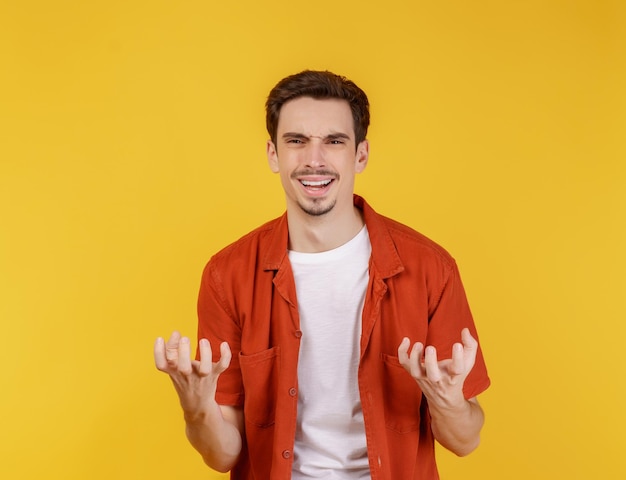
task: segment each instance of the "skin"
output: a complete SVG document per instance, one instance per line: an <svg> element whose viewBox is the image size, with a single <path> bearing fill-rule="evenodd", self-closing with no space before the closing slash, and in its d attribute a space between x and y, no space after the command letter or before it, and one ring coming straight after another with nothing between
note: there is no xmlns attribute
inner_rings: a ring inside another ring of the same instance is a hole
<svg viewBox="0 0 626 480"><path fill-rule="evenodd" d="M466 400L463 394L463 384L474 365L478 349L478 343L470 333L466 327L461 333L462 343L453 344L452 359L438 360L436 348L432 346L425 347L421 342L415 343L409 353L410 342L409 338L404 338L398 348L398 360L417 383L426 397L431 417L431 426L435 437L440 444L457 455L462 456L469 454L478 446L480 439L480 432L484 423L484 414L476 398Z"/></svg>
<svg viewBox="0 0 626 480"><path fill-rule="evenodd" d="M236 464L241 450L244 419L242 409L228 406L220 406L214 401L218 376L229 367L232 356L228 344L224 342L220 346L220 360L212 364L212 353L209 341L202 338L199 343L200 360L191 360L190 338L182 337L176 330L166 343L162 337L157 338L154 347L154 358L157 369L169 375L173 383L182 407L186 424L186 435L191 444L202 456L207 465L220 472L227 472Z"/></svg>
<svg viewBox="0 0 626 480"><path fill-rule="evenodd" d="M356 144L351 109L346 101L333 99L318 100L308 97L300 97L286 103L281 110L275 143L270 140L265 144L269 168L280 177L286 200L289 229L289 249L309 253L326 251L344 244L356 235L364 225L361 213L353 204L355 175L365 170L369 156L369 145L367 141ZM190 340L175 331L167 342L162 337L156 340L154 350L156 368L170 376L180 400L186 424L186 434L191 444L202 456L206 464L217 471L226 472L235 465L241 453L244 421L242 408L218 405L215 400L217 378L230 365L231 351L227 343L220 344L220 361L212 363L211 346L205 338L199 341L199 360L191 360ZM428 401L435 438L444 446L459 455L465 455L477 446L484 415L476 399L465 400L462 391L463 383L476 359L477 344L466 329L462 333L462 343L454 345L452 359L438 360L435 348L416 343L409 353L410 339L404 338L398 348L399 360L423 391Z"/></svg>
<svg viewBox="0 0 626 480"><path fill-rule="evenodd" d="M347 102L334 99L317 100L309 97L299 97L282 106L278 124L276 144L271 141L267 141L267 156L270 169L280 176L286 199L289 230L290 249L307 253L321 252L340 246L355 236L364 224L360 211L353 204L355 175L365 169L369 156L369 145L366 140L356 145L352 113ZM305 182L330 182L324 188L306 187Z"/></svg>

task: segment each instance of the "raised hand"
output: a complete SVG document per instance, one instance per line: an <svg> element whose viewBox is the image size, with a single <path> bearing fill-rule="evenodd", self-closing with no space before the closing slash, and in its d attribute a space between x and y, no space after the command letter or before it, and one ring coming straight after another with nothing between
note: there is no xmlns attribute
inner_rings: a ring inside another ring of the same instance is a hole
<svg viewBox="0 0 626 480"><path fill-rule="evenodd" d="M451 408L461 405L464 401L462 388L465 380L474 365L478 348L478 343L470 333L466 327L461 333L462 343L454 343L452 350L452 358L439 360L435 346L425 346L419 342L414 344L409 355L410 339L404 338L398 348L398 360L417 382L428 400L430 405L441 408Z"/></svg>
<svg viewBox="0 0 626 480"><path fill-rule="evenodd" d="M209 340L201 339L199 343L199 354L200 360L192 360L190 342L189 337L181 337L180 333L175 331L166 343L162 337L157 338L154 348L154 358L157 369L169 375L179 396L180 402L186 417L201 414L208 404L214 400L218 376L230 366L231 352L226 341L220 345L221 356L218 362L212 363L212 352Z"/></svg>
<svg viewBox="0 0 626 480"><path fill-rule="evenodd" d="M218 377L229 367L232 356L229 346L225 341L220 346L220 358L217 363L212 363L212 350L208 340L202 338L199 343L199 360L192 360L189 338L183 337L176 331L166 343L162 337L157 338L154 347L154 358L157 369L168 374L171 379L178 394L185 418L187 437L192 445L202 456L205 463L214 469L223 472L230 470L237 462L242 448L243 412L240 407L218 405L215 400Z"/></svg>
<svg viewBox="0 0 626 480"><path fill-rule="evenodd" d="M463 392L463 385L475 362L478 349L478 343L466 328L461 331L462 343L453 344L451 359L438 360L435 346L425 346L419 342L415 343L409 355L410 340L404 337L398 349L398 357L400 362L418 384L426 398L431 416L431 428L437 441L446 448L458 455L466 455L478 446L480 439L480 431L484 422L484 414L476 398L465 399Z"/></svg>

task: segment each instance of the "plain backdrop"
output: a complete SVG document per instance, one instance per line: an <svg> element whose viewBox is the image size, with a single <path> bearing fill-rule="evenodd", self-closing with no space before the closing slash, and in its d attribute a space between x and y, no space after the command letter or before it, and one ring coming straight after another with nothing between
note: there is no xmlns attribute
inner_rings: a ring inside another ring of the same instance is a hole
<svg viewBox="0 0 626 480"><path fill-rule="evenodd" d="M265 159L264 101L269 90L282 77L306 68L331 70L355 80L371 97L370 163L356 187L379 212L402 221L442 244L458 261L473 311L493 385L480 399L488 417L479 450L463 460L439 450L438 459L443 479L625 479L624 344L626 329L626 129L625 6L620 0L334 1L128 1L28 0L0 3L0 383L0 476L7 479L118 479L227 478L209 471L185 440L181 411L170 381L152 366L153 339L177 329L195 338L197 294L201 270L212 254L259 224L282 213L285 204L278 177L271 174Z"/></svg>

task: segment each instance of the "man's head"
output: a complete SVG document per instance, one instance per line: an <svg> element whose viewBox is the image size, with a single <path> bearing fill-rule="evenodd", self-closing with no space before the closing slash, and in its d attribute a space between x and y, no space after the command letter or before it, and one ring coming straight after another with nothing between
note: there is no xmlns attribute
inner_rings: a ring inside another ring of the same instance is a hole
<svg viewBox="0 0 626 480"><path fill-rule="evenodd" d="M355 144L359 145L366 137L369 124L369 104L366 94L354 83L346 78L327 71L317 71L305 70L305 71L289 76L280 81L271 91L266 102L266 123L268 132L273 143L276 143L276 139L280 113L284 104L297 98L304 97L310 97L316 99L332 99L345 100L350 107L354 124Z"/></svg>

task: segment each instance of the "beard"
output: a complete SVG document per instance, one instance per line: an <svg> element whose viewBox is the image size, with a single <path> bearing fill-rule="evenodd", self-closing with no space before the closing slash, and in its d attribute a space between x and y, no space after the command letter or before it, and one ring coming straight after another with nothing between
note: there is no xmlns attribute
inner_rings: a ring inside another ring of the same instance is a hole
<svg viewBox="0 0 626 480"><path fill-rule="evenodd" d="M334 207L336 203L336 199L330 202L325 204L323 199L314 199L310 205L305 205L300 202L298 204L302 211L311 216L319 217L324 215L330 212Z"/></svg>

